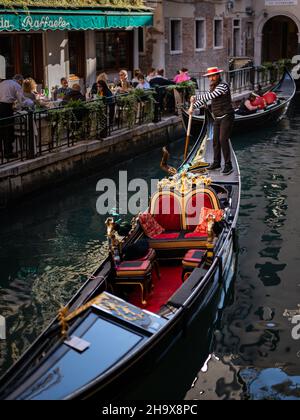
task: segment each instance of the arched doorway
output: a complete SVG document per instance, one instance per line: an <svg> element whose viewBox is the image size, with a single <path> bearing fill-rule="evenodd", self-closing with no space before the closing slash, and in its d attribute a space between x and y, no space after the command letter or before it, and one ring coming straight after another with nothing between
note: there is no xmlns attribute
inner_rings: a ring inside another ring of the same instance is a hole
<svg viewBox="0 0 300 420"><path fill-rule="evenodd" d="M263 62L273 62L282 59L291 58L297 54L298 46L298 28L295 22L291 18L284 16L277 16L268 20L263 29L263 36L262 59Z"/></svg>

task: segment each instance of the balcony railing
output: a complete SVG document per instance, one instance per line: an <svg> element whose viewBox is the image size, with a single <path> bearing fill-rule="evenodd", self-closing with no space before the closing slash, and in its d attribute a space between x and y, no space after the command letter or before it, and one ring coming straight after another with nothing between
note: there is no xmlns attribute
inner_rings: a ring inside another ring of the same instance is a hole
<svg viewBox="0 0 300 420"><path fill-rule="evenodd" d="M230 84L231 88L232 94L236 94L241 93L245 91L259 89L259 87L265 87L280 80L282 73L282 69L275 67L271 69L266 69L263 67L248 67L240 69L229 71L224 73L223 78L226 82ZM208 78L203 77L203 73L196 73L191 75L197 82L198 86L198 90L200 94L206 92L209 88L209 82Z"/></svg>
<svg viewBox="0 0 300 420"><path fill-rule="evenodd" d="M141 92L139 94L117 95L110 98L100 98L96 100L85 102L76 101L65 106L49 109L43 109L36 111L19 111L11 118L0 119L0 166L10 162L36 158L43 155L72 146L79 142L95 140L103 140L112 134L120 132L151 122L156 123L160 121L163 113L175 113L174 99L171 106L167 106L169 94L166 89L157 89L157 90Z"/></svg>

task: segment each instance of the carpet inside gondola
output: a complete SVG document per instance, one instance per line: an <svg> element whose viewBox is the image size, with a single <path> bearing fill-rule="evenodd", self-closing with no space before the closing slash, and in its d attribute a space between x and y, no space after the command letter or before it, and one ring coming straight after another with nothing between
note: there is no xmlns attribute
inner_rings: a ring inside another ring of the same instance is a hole
<svg viewBox="0 0 300 420"><path fill-rule="evenodd" d="M140 291L138 288L134 288L133 292L130 295L130 303L134 304L134 305L152 312L157 313L164 304L166 304L170 297L179 289L182 284L182 265L178 266L160 266L160 270L161 278L158 278L154 270L153 269L152 278L153 284L154 286L153 291L148 298L148 302L146 306L141 305L140 295Z"/></svg>

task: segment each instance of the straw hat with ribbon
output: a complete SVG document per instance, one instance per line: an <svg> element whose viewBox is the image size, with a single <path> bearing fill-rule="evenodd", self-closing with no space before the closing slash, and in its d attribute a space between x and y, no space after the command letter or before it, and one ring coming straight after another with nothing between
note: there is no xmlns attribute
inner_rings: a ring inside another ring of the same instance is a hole
<svg viewBox="0 0 300 420"><path fill-rule="evenodd" d="M217 67L212 67L207 69L207 73L203 75L205 76L203 77L207 77L223 73L224 71L225 70L221 70Z"/></svg>

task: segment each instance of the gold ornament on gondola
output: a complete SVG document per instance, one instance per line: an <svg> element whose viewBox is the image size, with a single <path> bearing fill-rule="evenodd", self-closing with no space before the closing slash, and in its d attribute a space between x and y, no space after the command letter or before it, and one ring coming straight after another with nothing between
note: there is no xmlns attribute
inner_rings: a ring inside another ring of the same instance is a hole
<svg viewBox="0 0 300 420"><path fill-rule="evenodd" d="M180 174L178 174L173 177L168 179L166 178L158 182L158 189L163 190L172 190L177 191L183 194L190 191L195 187L210 186L212 182L211 178L209 178L203 175L199 175L191 174L185 171Z"/></svg>
<svg viewBox="0 0 300 420"><path fill-rule="evenodd" d="M169 166L168 163L167 163L170 156L170 155L165 146L162 150L163 152L163 154L162 159L160 164L160 168L166 172L171 176L175 175L177 172L177 170L173 167Z"/></svg>
<svg viewBox="0 0 300 420"><path fill-rule="evenodd" d="M69 310L68 307L61 307L58 314L59 325L61 326L61 334L64 338L65 337L67 336L68 328L67 318L68 310Z"/></svg>

